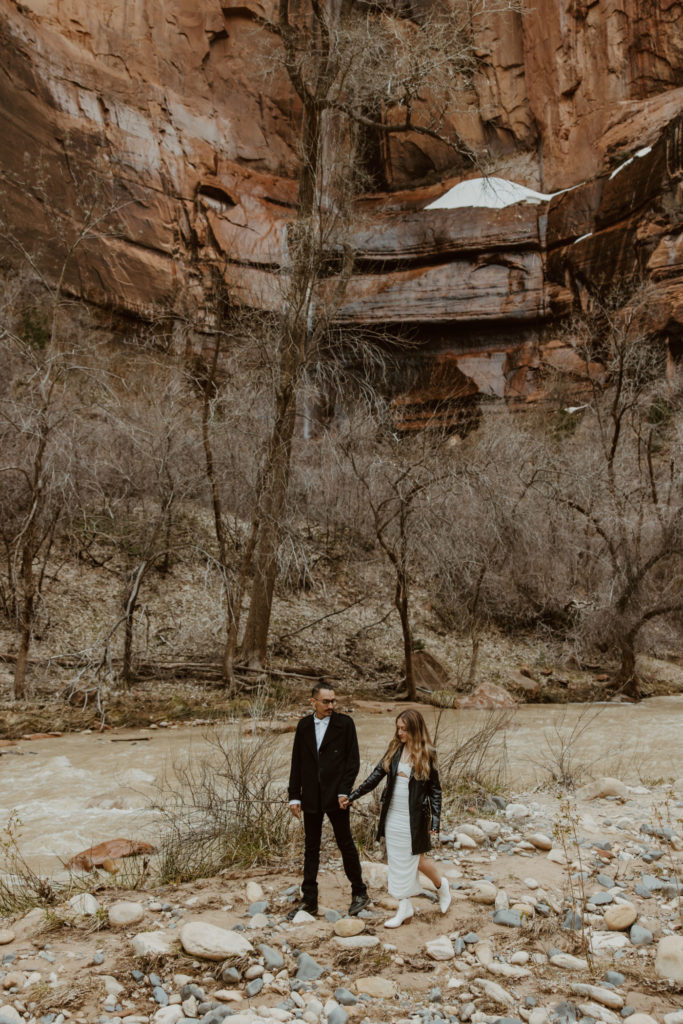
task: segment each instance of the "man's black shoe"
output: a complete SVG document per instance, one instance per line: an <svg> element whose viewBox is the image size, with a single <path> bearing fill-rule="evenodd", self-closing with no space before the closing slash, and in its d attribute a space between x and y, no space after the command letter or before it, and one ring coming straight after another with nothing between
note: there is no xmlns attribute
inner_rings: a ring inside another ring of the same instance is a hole
<svg viewBox="0 0 683 1024"><path fill-rule="evenodd" d="M370 901L367 894L361 894L353 897L350 907L348 912L350 916L355 916L359 914L361 910L368 906Z"/></svg>
<svg viewBox="0 0 683 1024"><path fill-rule="evenodd" d="M302 901L290 909L286 916L288 920L292 920L300 910L305 911L313 916L316 916L318 912L318 904L305 901Z"/></svg>

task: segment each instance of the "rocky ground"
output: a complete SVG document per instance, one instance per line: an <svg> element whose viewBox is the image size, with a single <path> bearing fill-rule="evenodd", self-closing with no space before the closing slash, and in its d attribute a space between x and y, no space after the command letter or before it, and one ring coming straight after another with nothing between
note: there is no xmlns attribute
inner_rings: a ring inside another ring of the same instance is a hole
<svg viewBox="0 0 683 1024"><path fill-rule="evenodd" d="M302 912L290 922L286 916L298 892L297 868L243 872L157 890L128 892L94 882L61 906L33 909L21 918L0 920L0 1024L122 1024L207 1024L302 1020L312 1024L436 1024L440 1023L615 1024L683 1024L683 777L673 784L630 787L616 779L600 779L568 798L542 791L494 798L487 813L445 822L437 857L451 881L453 902L443 917L429 891L415 898L416 917L393 931L382 927L394 906L385 889L386 869L380 860L364 864L373 903L359 918L347 918L348 886L331 846L321 872L320 913L316 919Z"/></svg>

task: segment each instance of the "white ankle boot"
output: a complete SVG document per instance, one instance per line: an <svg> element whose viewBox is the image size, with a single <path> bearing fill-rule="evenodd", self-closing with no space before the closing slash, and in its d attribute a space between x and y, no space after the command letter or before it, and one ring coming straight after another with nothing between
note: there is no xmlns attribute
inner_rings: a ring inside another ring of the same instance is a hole
<svg viewBox="0 0 683 1024"><path fill-rule="evenodd" d="M441 885L438 891L439 899L439 903L442 914L446 913L451 903L452 898L449 879L444 876L442 879Z"/></svg>
<svg viewBox="0 0 683 1024"><path fill-rule="evenodd" d="M406 921L412 918L414 912L412 904L409 899L403 899L399 901L396 915L384 922L384 926L388 928L396 928Z"/></svg>

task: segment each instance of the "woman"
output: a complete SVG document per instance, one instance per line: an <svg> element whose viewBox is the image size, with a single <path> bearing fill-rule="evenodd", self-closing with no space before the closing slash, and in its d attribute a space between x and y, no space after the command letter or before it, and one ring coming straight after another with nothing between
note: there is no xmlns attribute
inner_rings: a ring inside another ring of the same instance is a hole
<svg viewBox="0 0 683 1024"><path fill-rule="evenodd" d="M445 914L451 902L450 884L446 877L442 877L434 861L424 855L431 849L430 837L438 837L442 795L436 763L436 755L423 717L418 711L410 709L402 712L396 719L396 731L383 758L369 776L349 795L346 806L372 790L386 777L388 782L382 795L377 838L386 837L389 894L399 900L397 914L385 922L385 927L394 928L412 917L414 912L410 897L419 891L418 870L426 875L437 888L441 912Z"/></svg>

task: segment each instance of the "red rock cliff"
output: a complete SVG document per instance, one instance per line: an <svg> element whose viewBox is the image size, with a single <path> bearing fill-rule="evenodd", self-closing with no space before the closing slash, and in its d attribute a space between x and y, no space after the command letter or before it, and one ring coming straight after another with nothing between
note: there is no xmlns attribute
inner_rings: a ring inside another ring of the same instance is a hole
<svg viewBox="0 0 683 1024"><path fill-rule="evenodd" d="M444 146L416 137L393 143L384 169L392 194L370 200L356 241L363 271L353 281L340 319L353 323L410 323L418 332L438 374L453 363L463 390L522 395L534 391L537 368L551 350L543 349L544 330L592 283L638 269L657 284L656 326L677 346L683 326L683 126L683 3L673 0L539 0L521 13L503 12L476 23L479 64L466 105L448 115L466 141L490 154L494 172L558 196L535 205L423 212L423 207L464 173ZM260 0L89 0L0 0L0 155L5 220L28 246L49 245L53 226L35 181L47 181L52 204L77 219L89 170L111 177L125 200L116 234L103 233L81 248L69 281L71 289L102 306L148 318L193 294L192 255L201 252L222 256L232 294L246 302L276 307L279 297L276 269L296 192L298 104L281 71L264 72L269 44L257 30Z"/></svg>

